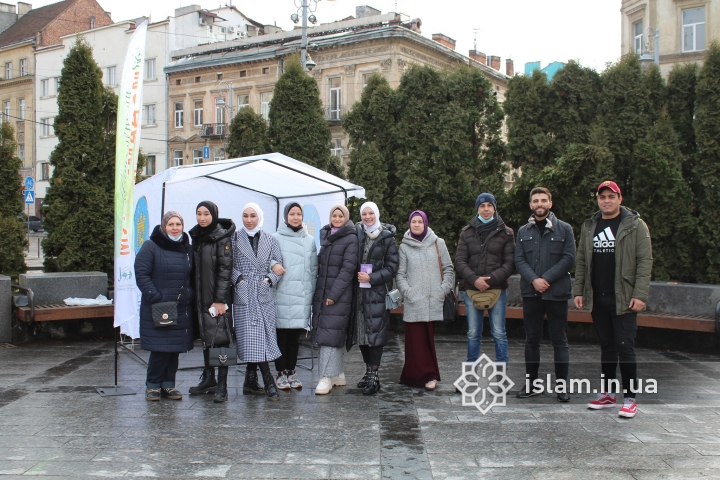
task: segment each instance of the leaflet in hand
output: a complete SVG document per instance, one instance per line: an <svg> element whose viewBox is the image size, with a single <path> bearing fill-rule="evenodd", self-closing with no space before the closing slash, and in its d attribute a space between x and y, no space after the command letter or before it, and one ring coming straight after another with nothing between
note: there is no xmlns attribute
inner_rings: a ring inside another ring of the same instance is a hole
<svg viewBox="0 0 720 480"><path fill-rule="evenodd" d="M360 271L364 273L371 274L372 272L372 264L361 264L360 267ZM359 285L360 288L370 288L371 284L368 282L360 282Z"/></svg>

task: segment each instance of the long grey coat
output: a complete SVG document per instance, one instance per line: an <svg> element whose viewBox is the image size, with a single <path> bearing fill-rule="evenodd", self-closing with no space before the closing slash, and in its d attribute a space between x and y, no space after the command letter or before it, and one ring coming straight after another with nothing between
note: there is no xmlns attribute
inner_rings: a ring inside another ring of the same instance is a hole
<svg viewBox="0 0 720 480"><path fill-rule="evenodd" d="M279 244L283 260L282 264L286 271L275 285L276 327L280 329L294 329L309 328L311 316L311 310L318 270L317 265L317 251L314 238L310 235L305 227L297 232L282 222L273 236Z"/></svg>
<svg viewBox="0 0 720 480"><path fill-rule="evenodd" d="M232 281L234 285L233 316L237 341L238 359L242 362L251 362L255 363L275 360L281 356L277 343L276 330L276 313L273 288L262 280L268 276L274 285L279 281L279 277L269 269L272 261L282 263L282 255L277 241L268 233L261 231L256 257L245 230L238 230L233 236L234 262L232 274Z"/></svg>
<svg viewBox="0 0 720 480"><path fill-rule="evenodd" d="M411 237L410 230L405 232L399 250L399 266L396 280L398 288L404 296L404 308L403 321L408 322L417 322L438 321L443 319L443 306L444 298L454 286L455 278L453 265L444 240L437 237L429 227L427 233L422 242ZM435 246L436 241L439 250L445 280L441 280L440 268L438 264L438 258Z"/></svg>

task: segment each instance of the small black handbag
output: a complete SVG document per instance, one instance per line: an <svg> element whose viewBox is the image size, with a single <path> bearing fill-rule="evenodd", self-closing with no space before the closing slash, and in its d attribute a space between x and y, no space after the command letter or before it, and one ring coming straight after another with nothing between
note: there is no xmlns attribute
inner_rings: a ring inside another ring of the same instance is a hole
<svg viewBox="0 0 720 480"><path fill-rule="evenodd" d="M452 322L456 320L458 316L458 300L454 288L444 297L443 308L443 322ZM441 281L445 280L438 246L436 241L435 246L437 254L438 264L441 276Z"/></svg>
<svg viewBox="0 0 720 480"><path fill-rule="evenodd" d="M237 364L237 350L233 344L232 339L232 335L227 318L228 312L216 318L216 327L209 351L209 365L213 367L226 367ZM215 347L214 345L215 335L220 323L220 318L221 316L228 330L228 334L230 338L230 345L226 347Z"/></svg>
<svg viewBox="0 0 720 480"><path fill-rule="evenodd" d="M152 317L153 323L155 327L165 327L176 326L178 323L178 313L177 308L180 296L184 287L183 286L175 302L162 302L151 305Z"/></svg>

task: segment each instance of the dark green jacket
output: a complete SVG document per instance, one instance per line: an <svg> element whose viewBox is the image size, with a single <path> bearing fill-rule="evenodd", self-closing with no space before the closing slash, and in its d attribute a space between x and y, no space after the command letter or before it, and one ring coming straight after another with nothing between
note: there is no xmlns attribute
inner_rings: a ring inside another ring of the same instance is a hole
<svg viewBox="0 0 720 480"><path fill-rule="evenodd" d="M629 308L630 300L634 298L647 302L651 277L652 261L652 252L651 241L648 227L636 212L621 206L621 221L616 237L615 260L615 285L616 307L618 315L634 312ZM583 223L579 244L577 249L575 283L573 289L573 296L583 296L586 307L591 312L593 307L592 274L593 245L592 240L601 212L597 212Z"/></svg>

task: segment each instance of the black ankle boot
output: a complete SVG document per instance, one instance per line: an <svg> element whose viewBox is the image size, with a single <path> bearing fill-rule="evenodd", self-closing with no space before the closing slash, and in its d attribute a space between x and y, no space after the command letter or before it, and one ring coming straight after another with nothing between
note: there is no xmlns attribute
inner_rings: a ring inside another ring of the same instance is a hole
<svg viewBox="0 0 720 480"><path fill-rule="evenodd" d="M201 375L199 384L189 388L189 394L202 394L215 392L217 384L215 377L215 368L209 366L209 349L203 349L204 365L204 369Z"/></svg>
<svg viewBox="0 0 720 480"><path fill-rule="evenodd" d="M275 381L274 377L270 371L269 365L265 362L259 364L263 378L264 386L264 391L267 396L268 400L275 401L279 401L279 395Z"/></svg>
<svg viewBox="0 0 720 480"><path fill-rule="evenodd" d="M228 367L218 367L218 381L214 398L214 402L223 402L227 401L228 396L227 381Z"/></svg>
<svg viewBox="0 0 720 480"><path fill-rule="evenodd" d="M363 389L367 386L368 380L369 377L372 371L370 364L366 364L366 371L360 382L359 381L356 388Z"/></svg>
<svg viewBox="0 0 720 480"><path fill-rule="evenodd" d="M368 381L366 386L363 390L363 395L373 395L377 393L380 388L380 384L379 380L378 371L374 370L369 373Z"/></svg>
<svg viewBox="0 0 720 480"><path fill-rule="evenodd" d="M243 394L264 394L265 392L263 388L259 385L258 381L257 370L253 369L248 365L246 369L245 380L243 386Z"/></svg>

